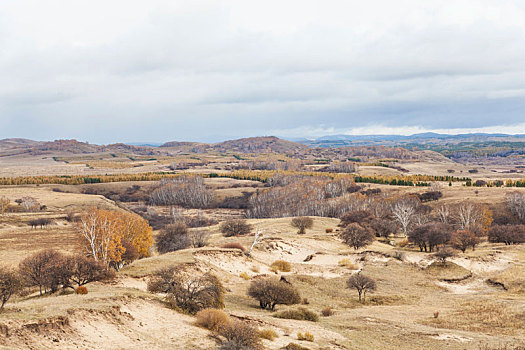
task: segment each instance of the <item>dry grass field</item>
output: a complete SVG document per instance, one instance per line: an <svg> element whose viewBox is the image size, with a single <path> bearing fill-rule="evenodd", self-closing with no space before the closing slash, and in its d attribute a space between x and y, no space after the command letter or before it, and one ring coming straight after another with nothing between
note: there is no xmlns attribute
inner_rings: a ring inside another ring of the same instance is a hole
<svg viewBox="0 0 525 350"><path fill-rule="evenodd" d="M33 290L13 298L0 315L0 349L80 349L163 348L208 349L217 347L218 337L195 324L195 318L168 308L162 295L147 292L148 279L159 269L183 264L193 274L211 272L217 275L226 288L225 311L232 318L246 321L260 329L271 329L278 335L274 340L263 339L266 349L281 349L292 342L308 349L426 349L513 349L525 343L525 246L496 244L483 241L477 248L450 258L445 265L413 246L395 245L405 239L398 236L389 242L377 240L369 246L355 250L339 240L339 219L314 216L313 225L302 236L291 225L291 218L250 219L252 234L224 238L217 223L203 228L210 236L207 247L186 249L161 255L154 250L151 257L138 260L118 271L116 279L108 283L95 282L88 285L89 293L81 296L70 292L40 296ZM42 249L53 248L65 252L82 252L75 223L67 220L69 213L80 214L92 206L116 210L143 209L162 215L170 215L169 206L146 206L144 201L158 183L150 181L79 185L1 186L0 195L13 202L22 197L33 197L41 206L41 210L33 212L8 212L0 217L0 265L16 267L23 258ZM0 175L33 174L87 174L138 171L130 162L141 162L140 172L167 169L169 159L124 161L117 167L107 159L74 159L71 155L66 164L46 157L18 164L1 158ZM264 276L282 276L299 289L302 305L286 306L278 305L275 312L260 309L258 303L246 295L250 282ZM443 183L441 200L428 203L433 207L468 200L498 208L502 207L505 195L517 188L467 187L460 183ZM253 193L264 188L263 183L223 178L205 179L206 185L213 190L218 201ZM400 164L412 173L444 175L447 169L454 169L456 177L468 172L468 168L452 162ZM347 279L359 271L377 281L377 290L367 295L367 303L359 303L356 291L346 288ZM180 213L189 216L202 215L220 222L229 217L242 217L244 210L229 208L180 209ZM293 311L302 306L320 316L328 307L331 315L319 317L317 322L277 318L274 313L289 310ZM364 188L379 188L386 198L426 192L429 188L363 184ZM238 249L222 248L225 244L239 244L249 249L255 230L263 233L262 243L255 246L251 256L247 256ZM382 167L360 167L360 174L396 174L398 170ZM49 226L32 228L28 223L34 218L48 218L52 222ZM289 272L276 271L271 264L278 260L286 261L292 266ZM129 202L120 202L118 195L131 192L139 199ZM476 174L481 178L491 178L490 169ZM215 163L233 161L215 154ZM307 332L313 335L313 342L298 336Z"/></svg>

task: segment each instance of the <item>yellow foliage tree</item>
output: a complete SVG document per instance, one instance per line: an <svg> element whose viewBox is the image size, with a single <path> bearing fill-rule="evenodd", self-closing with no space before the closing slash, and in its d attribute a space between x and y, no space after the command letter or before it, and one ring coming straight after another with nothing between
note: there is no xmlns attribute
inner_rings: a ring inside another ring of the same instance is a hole
<svg viewBox="0 0 525 350"><path fill-rule="evenodd" d="M96 260L101 261L118 269L123 263L123 256L126 251L126 246L136 250L138 257L146 257L150 255L149 250L152 245L152 229L149 225L146 220L135 214L126 212L106 210L93 207L83 214L78 225L78 229L88 254Z"/></svg>

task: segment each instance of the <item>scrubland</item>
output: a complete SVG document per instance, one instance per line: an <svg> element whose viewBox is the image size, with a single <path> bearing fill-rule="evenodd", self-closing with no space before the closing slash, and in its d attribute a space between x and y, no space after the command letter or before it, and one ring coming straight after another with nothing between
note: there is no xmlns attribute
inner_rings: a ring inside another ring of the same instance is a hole
<svg viewBox="0 0 525 350"><path fill-rule="evenodd" d="M8 198L12 207L0 216L0 266L16 268L22 260L41 250L51 248L69 254L87 254L79 232L79 220L91 207L140 214L153 228L152 240L157 244L161 232L174 222L184 222L190 232L202 232L207 241L201 248L189 243L176 251L159 254L154 243L148 255L120 265L113 280L87 283L88 295L79 295L69 288L40 296L36 287L29 287L9 300L0 314L0 348L11 349L93 349L150 348L210 349L223 347L229 336L223 325L209 331L211 322L172 306L164 293L152 292L147 285L160 270L176 266L182 268L185 278L213 273L224 287L223 303L225 316L213 316L236 326L238 321L257 330L257 344L246 348L295 349L329 349L520 349L525 343L525 244L507 244L490 239L489 229L505 217L511 217L505 203L508 194L522 189L499 187L468 187L459 182L438 184L442 197L422 204L423 216L436 218L440 207L449 206L451 218L465 201L473 203L479 212L479 241L464 252L457 251L443 263L430 252L421 251L415 242L407 240L398 225L395 234L374 238L372 243L355 249L342 241L341 234L346 228L341 223L360 216L358 224L365 227L391 209L394 202L406 196L412 198L429 191L428 187L360 184L359 192L335 196L346 199L344 212L355 215L327 217L315 215L320 209L310 203L317 190L310 192L303 203L301 197L294 197L287 217L254 217L247 219L248 231L230 236L224 233L224 222L233 219L244 219L252 196L272 188L265 182L226 178L204 178L205 191L210 191L214 203L201 208L149 202L151 195L160 186L158 181L117 182L104 184L0 186L0 198ZM261 309L258 301L248 295L251 282L268 278L283 279L299 292L300 301L291 305L277 304L274 310ZM434 170L423 164L399 164L414 173L444 175L444 169L454 169L456 177L467 167L440 159ZM375 281L375 288L366 294L366 302L360 302L356 290L348 288L347 281L354 274L366 275ZM116 171L137 168L109 163L113 159L82 159L95 169L109 167ZM314 221L301 235L291 223L294 216L308 216ZM38 209L22 211L16 199L31 197L38 203ZM359 171L366 175L385 171L399 174L399 170L382 167L362 167ZM135 159L158 170L169 165L168 159L148 160ZM57 169L59 173L81 165L71 156ZM30 220L48 218L49 225L31 227ZM319 205L333 202L319 194ZM368 218L358 211L374 212L373 218ZM437 250L449 245L448 241L437 244ZM429 223L422 217L418 217L420 226ZM258 240L248 255L257 233ZM483 222L490 211L491 221Z"/></svg>

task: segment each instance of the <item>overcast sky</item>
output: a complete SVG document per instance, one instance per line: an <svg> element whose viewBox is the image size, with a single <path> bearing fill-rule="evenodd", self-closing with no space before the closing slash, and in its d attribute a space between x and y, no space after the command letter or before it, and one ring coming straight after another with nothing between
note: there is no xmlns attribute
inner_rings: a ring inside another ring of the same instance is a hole
<svg viewBox="0 0 525 350"><path fill-rule="evenodd" d="M290 137L312 137L333 134L413 133L431 130L452 133L475 131L525 133L525 0L456 0L452 1L410 0L237 1L73 0L0 0L0 138L23 137L44 140L71 138L98 143L183 140L214 141L246 136L271 135Z"/></svg>

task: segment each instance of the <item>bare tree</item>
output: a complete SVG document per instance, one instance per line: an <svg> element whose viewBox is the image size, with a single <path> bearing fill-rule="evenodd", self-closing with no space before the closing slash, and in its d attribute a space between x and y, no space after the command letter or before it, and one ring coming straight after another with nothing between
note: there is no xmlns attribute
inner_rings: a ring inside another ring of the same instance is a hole
<svg viewBox="0 0 525 350"><path fill-rule="evenodd" d="M263 230L257 228L254 237L254 239L247 253L248 256L250 256L255 245L259 244L263 242L262 238L263 234Z"/></svg>
<svg viewBox="0 0 525 350"><path fill-rule="evenodd" d="M411 223L412 223L418 204L417 200L411 197L404 197L394 202L391 210L392 214L397 221L401 227L404 235L406 236Z"/></svg>
<svg viewBox="0 0 525 350"><path fill-rule="evenodd" d="M518 219L520 223L525 223L525 194L518 192L513 192L506 195L505 200L507 207L512 214Z"/></svg>
<svg viewBox="0 0 525 350"><path fill-rule="evenodd" d="M368 291L372 291L376 290L376 284L375 280L358 272L358 273L352 275L347 281L347 287L350 288L356 289L358 293L360 302L365 303L366 301L366 294Z"/></svg>
<svg viewBox="0 0 525 350"><path fill-rule="evenodd" d="M156 205L179 205L184 207L199 208L207 208L213 203L214 197L214 192L205 186L203 178L199 176L186 176L186 175L170 180L161 180L159 187L155 190L153 192L150 197L151 202Z"/></svg>
<svg viewBox="0 0 525 350"><path fill-rule="evenodd" d="M450 207L447 205L444 204L437 208L437 210L438 218L440 222L446 225L449 225L451 220L451 216Z"/></svg>

